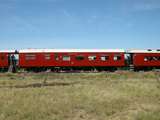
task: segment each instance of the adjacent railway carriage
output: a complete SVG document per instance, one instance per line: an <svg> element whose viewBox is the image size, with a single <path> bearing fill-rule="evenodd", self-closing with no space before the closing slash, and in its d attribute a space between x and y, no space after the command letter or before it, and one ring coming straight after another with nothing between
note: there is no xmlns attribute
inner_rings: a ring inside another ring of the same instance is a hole
<svg viewBox="0 0 160 120"><path fill-rule="evenodd" d="M25 68L37 68L35 67L44 68L52 68L56 67L65 68L75 68L86 67L99 68L103 67L107 69L111 68L111 69L119 67L124 67L125 65L125 61L124 57L125 51L119 49L109 50L83 49L28 49L26 50L20 50L19 53L19 66Z"/></svg>
<svg viewBox="0 0 160 120"><path fill-rule="evenodd" d="M152 50L148 49L150 50L130 50L129 53L131 54L132 58L132 63L136 70L137 69L147 69L160 68L160 50Z"/></svg>
<svg viewBox="0 0 160 120"><path fill-rule="evenodd" d="M0 50L0 69L5 69L9 67L10 62L10 58L11 54L15 53L14 52L14 50Z"/></svg>

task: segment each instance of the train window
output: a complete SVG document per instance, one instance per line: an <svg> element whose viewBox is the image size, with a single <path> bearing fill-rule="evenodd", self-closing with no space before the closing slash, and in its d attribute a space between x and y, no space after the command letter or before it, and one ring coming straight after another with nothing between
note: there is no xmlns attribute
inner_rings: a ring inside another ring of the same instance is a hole
<svg viewBox="0 0 160 120"><path fill-rule="evenodd" d="M153 57L148 57L148 60L151 61L153 60Z"/></svg>
<svg viewBox="0 0 160 120"><path fill-rule="evenodd" d="M144 56L144 61L159 61L160 59L160 57L156 56L146 56L145 58Z"/></svg>
<svg viewBox="0 0 160 120"><path fill-rule="evenodd" d="M158 57L153 57L153 60L156 61L158 60Z"/></svg>
<svg viewBox="0 0 160 120"><path fill-rule="evenodd" d="M50 60L51 58L50 54L45 54L45 60Z"/></svg>
<svg viewBox="0 0 160 120"><path fill-rule="evenodd" d="M3 54L2 53L1 60L4 60L5 59L5 55Z"/></svg>
<svg viewBox="0 0 160 120"><path fill-rule="evenodd" d="M58 61L59 59L59 57L57 56L55 56L55 60Z"/></svg>
<svg viewBox="0 0 160 120"><path fill-rule="evenodd" d="M92 61L96 60L96 56L88 56L89 61Z"/></svg>
<svg viewBox="0 0 160 120"><path fill-rule="evenodd" d="M101 61L105 61L109 59L109 56L101 56Z"/></svg>
<svg viewBox="0 0 160 120"><path fill-rule="evenodd" d="M59 59L58 54L55 54L54 57L54 58L57 62Z"/></svg>
<svg viewBox="0 0 160 120"><path fill-rule="evenodd" d="M26 54L25 57L26 60L35 60L36 59L36 55L34 54Z"/></svg>
<svg viewBox="0 0 160 120"><path fill-rule="evenodd" d="M116 61L121 60L121 56L119 55L115 55L113 59L115 60L113 61Z"/></svg>
<svg viewBox="0 0 160 120"><path fill-rule="evenodd" d="M148 61L148 58L146 57L144 57L144 61Z"/></svg>
<svg viewBox="0 0 160 120"><path fill-rule="evenodd" d="M78 61L84 60L84 56L76 56L76 60L80 60Z"/></svg>
<svg viewBox="0 0 160 120"><path fill-rule="evenodd" d="M70 61L71 60L70 56L63 56L63 61Z"/></svg>

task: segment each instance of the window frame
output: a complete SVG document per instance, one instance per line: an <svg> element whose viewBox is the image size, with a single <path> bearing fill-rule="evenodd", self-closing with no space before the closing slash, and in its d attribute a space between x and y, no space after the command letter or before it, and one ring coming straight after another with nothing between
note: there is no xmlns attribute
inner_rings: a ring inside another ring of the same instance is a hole
<svg viewBox="0 0 160 120"><path fill-rule="evenodd" d="M85 60L85 56L81 55L77 55L76 57L75 55L75 60L80 61L81 61ZM79 57L79 58L78 59L78 57Z"/></svg>
<svg viewBox="0 0 160 120"><path fill-rule="evenodd" d="M71 61L71 56L67 55L63 55L62 57L62 61ZM65 59L64 60L64 58L65 58ZM67 59L66 60L66 58L67 58Z"/></svg>
<svg viewBox="0 0 160 120"><path fill-rule="evenodd" d="M44 55L44 59L47 60L51 60L51 54L49 53L45 53Z"/></svg>
<svg viewBox="0 0 160 120"><path fill-rule="evenodd" d="M116 54L113 56L113 60L115 61L119 61L123 58L122 57L120 54ZM116 59L115 60L115 58L116 58Z"/></svg>
<svg viewBox="0 0 160 120"><path fill-rule="evenodd" d="M101 61L108 61L110 57L109 55L101 55L100 58ZM103 59L104 58L106 59Z"/></svg>
<svg viewBox="0 0 160 120"><path fill-rule="evenodd" d="M37 55L34 53L29 53L25 54L25 60L28 61L32 60L36 60Z"/></svg>
<svg viewBox="0 0 160 120"><path fill-rule="evenodd" d="M144 62L151 62L156 61L160 61L160 56L144 56Z"/></svg>
<svg viewBox="0 0 160 120"><path fill-rule="evenodd" d="M88 60L91 61L95 61L97 58L97 56L95 55L88 55Z"/></svg>
<svg viewBox="0 0 160 120"><path fill-rule="evenodd" d="M56 53L54 55L54 59L55 61L59 61L60 60L59 55L60 54Z"/></svg>

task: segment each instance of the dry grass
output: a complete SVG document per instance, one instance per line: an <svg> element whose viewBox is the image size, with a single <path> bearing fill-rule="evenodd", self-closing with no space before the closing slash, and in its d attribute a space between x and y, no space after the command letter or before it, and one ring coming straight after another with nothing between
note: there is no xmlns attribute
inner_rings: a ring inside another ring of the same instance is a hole
<svg viewBox="0 0 160 120"><path fill-rule="evenodd" d="M30 73L8 74L10 73L0 74L0 120L160 120L160 90L159 73L149 72L139 72L139 73L119 71L115 73L62 73L58 74L54 73L37 73L39 74Z"/></svg>

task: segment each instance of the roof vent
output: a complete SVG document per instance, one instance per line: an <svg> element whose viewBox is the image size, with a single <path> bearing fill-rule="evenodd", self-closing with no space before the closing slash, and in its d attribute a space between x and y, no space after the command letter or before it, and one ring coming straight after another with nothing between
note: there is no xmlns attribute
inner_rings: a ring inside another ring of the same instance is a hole
<svg viewBox="0 0 160 120"><path fill-rule="evenodd" d="M148 51L152 51L152 49L148 49Z"/></svg>

